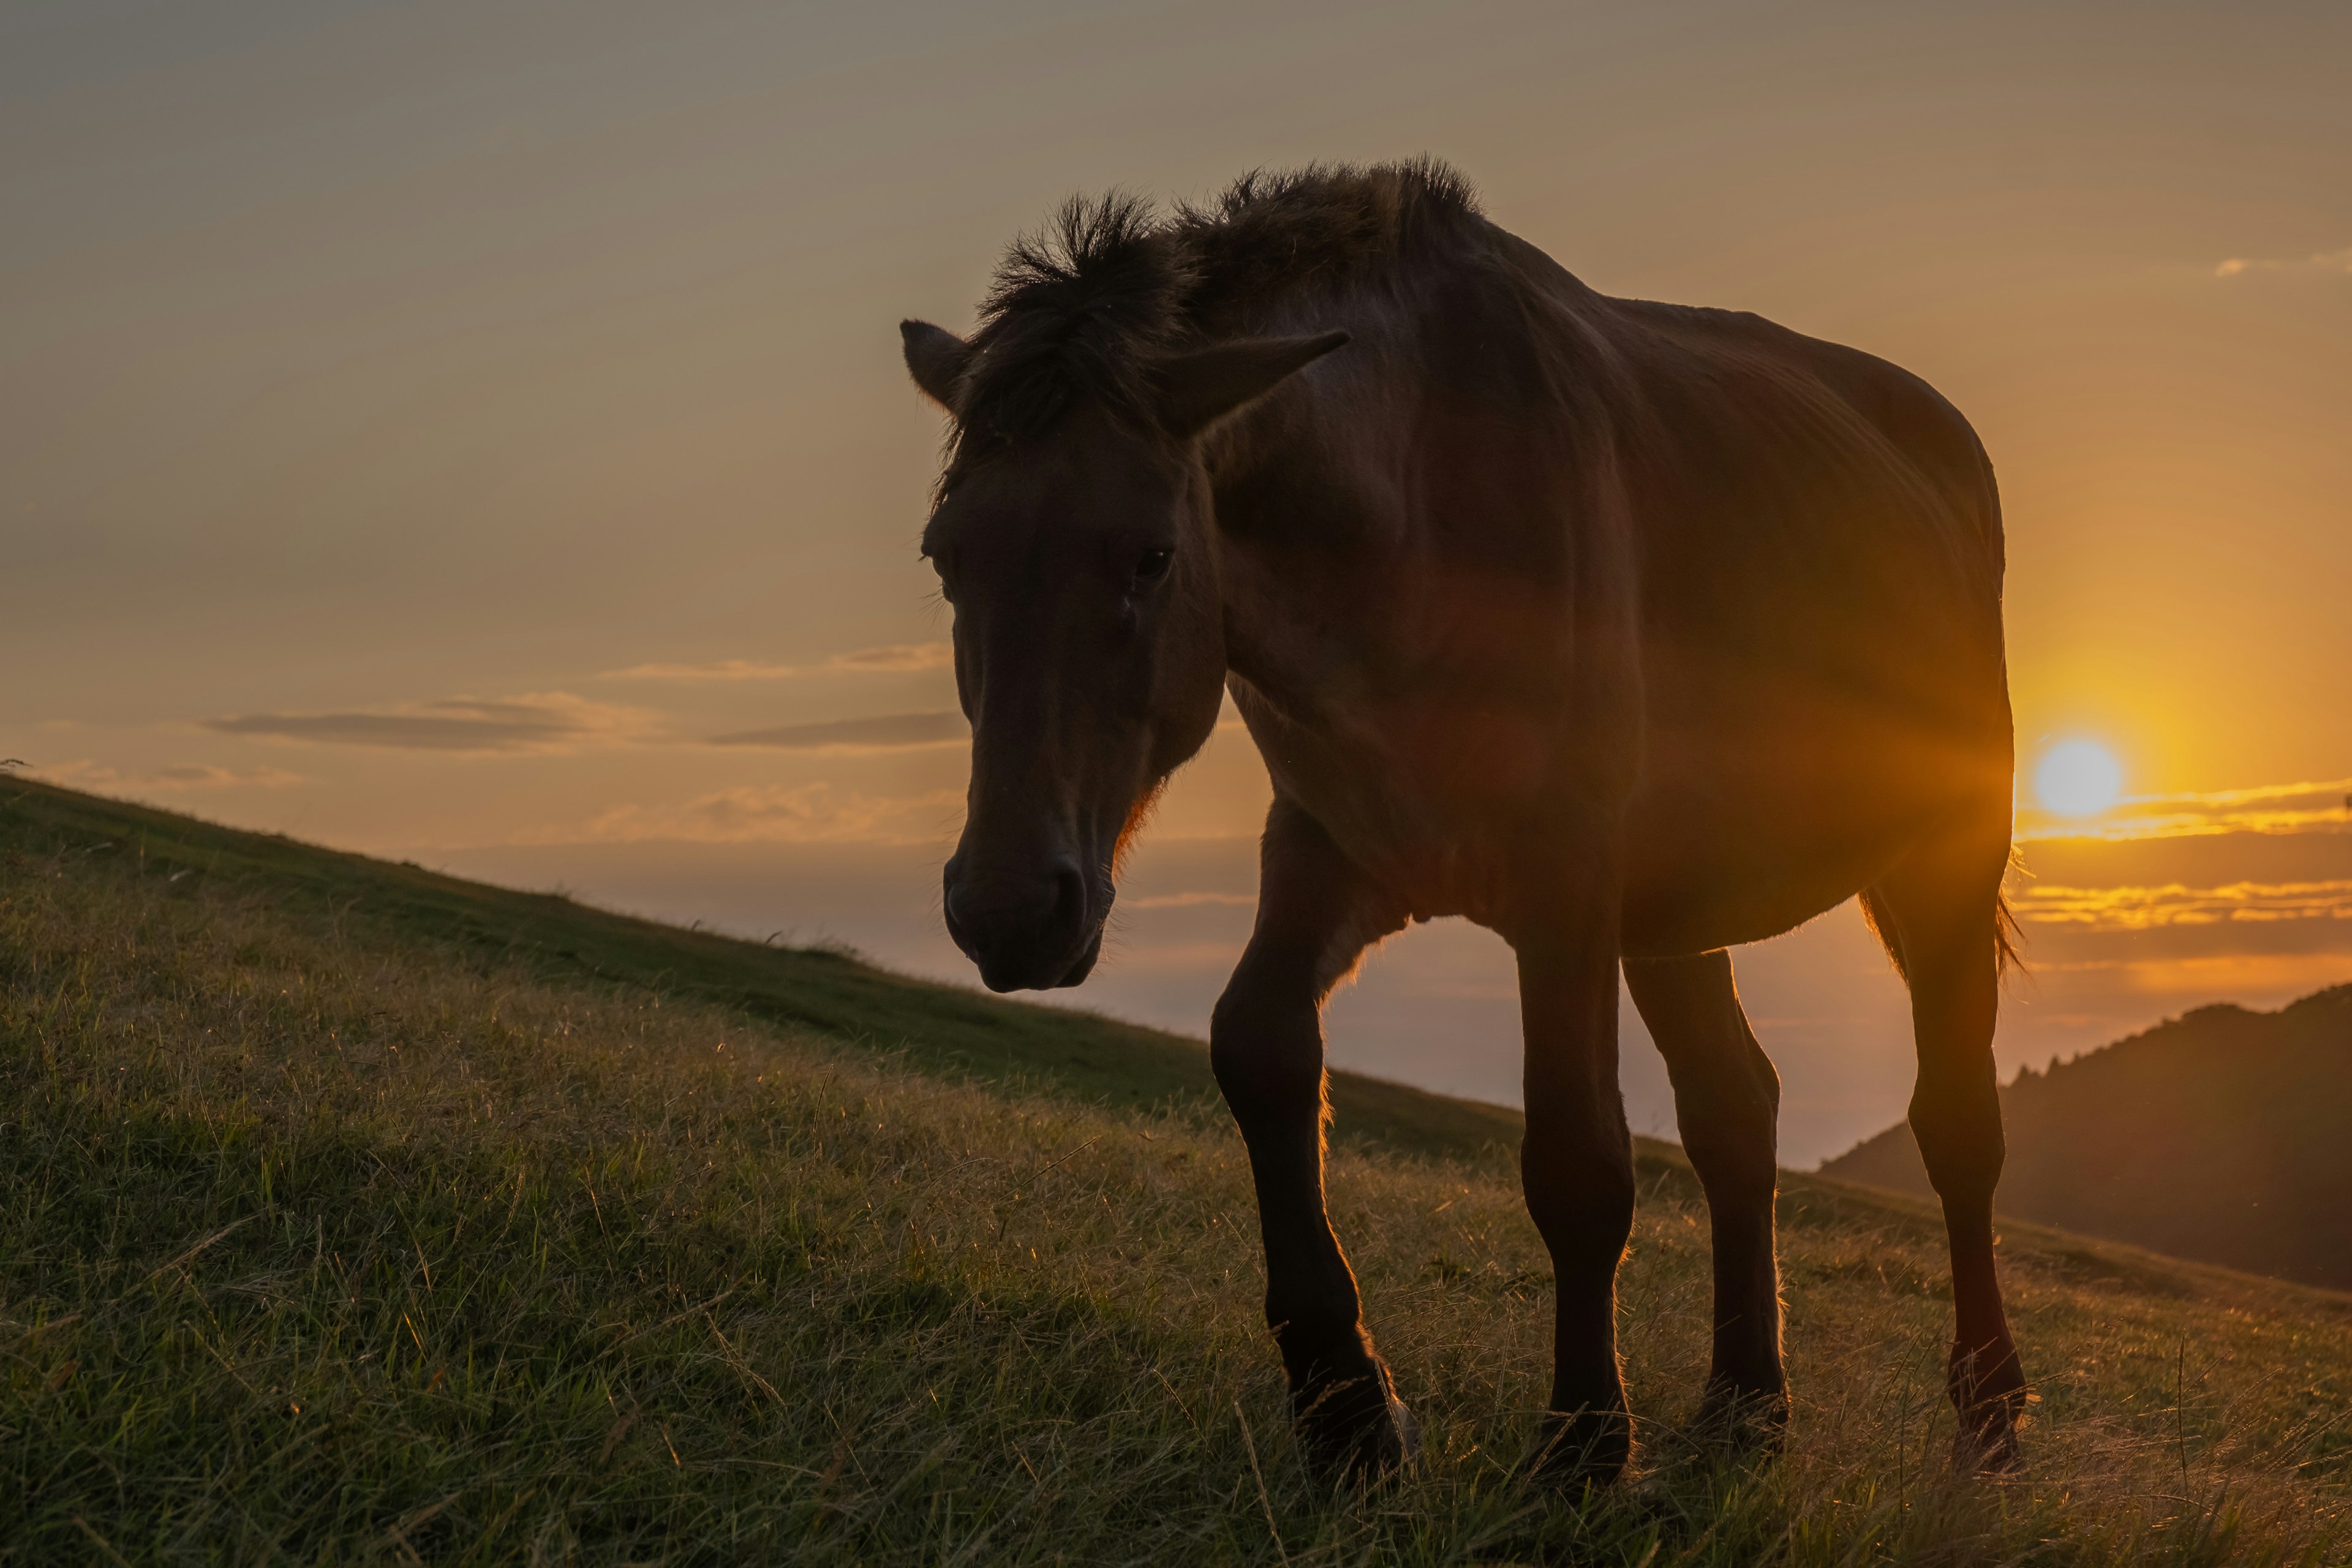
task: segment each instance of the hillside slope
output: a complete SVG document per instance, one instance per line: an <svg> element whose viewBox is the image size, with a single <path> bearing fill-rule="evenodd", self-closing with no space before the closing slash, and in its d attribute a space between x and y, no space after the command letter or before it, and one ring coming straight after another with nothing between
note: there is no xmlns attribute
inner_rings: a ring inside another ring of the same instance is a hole
<svg viewBox="0 0 2352 1568"><path fill-rule="evenodd" d="M68 846L84 858L125 858L163 875L201 875L208 886L263 892L279 907L362 927L385 942L436 944L480 962L522 964L537 973L646 986L904 1056L910 1066L1042 1088L1105 1104L1213 1103L1218 1097L1201 1041L1073 1009L1021 1003L886 972L838 949L772 947L594 909L559 894L516 891L443 876L406 862L392 863L17 779L0 780L0 847ZM1416 1152L1513 1157L1521 1124L1517 1112L1336 1071L1330 1091L1342 1136L1361 1144Z"/></svg>
<svg viewBox="0 0 2352 1568"><path fill-rule="evenodd" d="M2352 1283L2352 985L2319 992L2273 1014L2215 1005L2048 1069L2024 1073L2000 1091L2009 1153L1997 1200L2002 1214L2137 1244L2165 1253L2336 1288ZM1930 1190L1909 1128L1897 1124L1822 1167L1832 1177L1926 1195Z"/></svg>
<svg viewBox="0 0 2352 1568"><path fill-rule="evenodd" d="M1645 1145L1641 1217L1622 1284L1625 1352L1644 1450L1637 1479L1584 1505L1520 1480L1549 1369L1549 1274L1506 1153L1515 1118L1389 1086L1343 1081L1330 1189L1379 1338L1428 1434L1422 1474L1367 1498L1318 1492L1294 1462L1265 1329L1247 1167L1192 1041L898 979L829 953L781 952L16 783L0 784L0 1562L1565 1562L1619 1563L2336 1561L2352 1540L2352 1300L2021 1226L2003 1244L2015 1322L2039 1390L2024 1474L1997 1486L1952 1476L1939 1363L1949 1312L1940 1227L1923 1205L1792 1175L1781 1208L1796 1425L1778 1463L1719 1458L1687 1431L1708 1342L1706 1217L1677 1153Z"/></svg>

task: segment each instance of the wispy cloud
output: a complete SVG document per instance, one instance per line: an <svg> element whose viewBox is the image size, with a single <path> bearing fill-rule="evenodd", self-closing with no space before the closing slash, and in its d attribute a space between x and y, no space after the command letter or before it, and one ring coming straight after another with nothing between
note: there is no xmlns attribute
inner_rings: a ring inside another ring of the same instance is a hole
<svg viewBox="0 0 2352 1568"><path fill-rule="evenodd" d="M649 663L600 673L598 679L660 681L687 683L788 679L808 673L803 668L740 659L700 663Z"/></svg>
<svg viewBox="0 0 2352 1568"><path fill-rule="evenodd" d="M2016 837L2022 840L2058 838L2131 838L2200 836L2245 832L2270 834L2352 830L2352 778L2318 782L2305 782L2235 790L2141 796L2126 799L2095 819L2064 818L2027 806L2019 810Z"/></svg>
<svg viewBox="0 0 2352 1568"><path fill-rule="evenodd" d="M710 744L840 753L857 753L950 744L961 742L968 732L961 714L951 710L812 722L737 732L712 737Z"/></svg>
<svg viewBox="0 0 2352 1568"><path fill-rule="evenodd" d="M2294 272L2352 275L2352 247L2342 249L2292 258L2229 258L2215 268L2214 277L2226 279L2255 272Z"/></svg>
<svg viewBox="0 0 2352 1568"><path fill-rule="evenodd" d="M648 663L602 673L602 679L698 683L787 679L823 675L866 673L916 673L948 668L952 662L951 646L944 642L889 645L835 654L814 665L788 665L738 658L701 663Z"/></svg>
<svg viewBox="0 0 2352 1568"><path fill-rule="evenodd" d="M535 828L518 836L517 842L530 844L625 843L655 841L901 844L933 840L950 827L962 797L951 790L898 799L839 792L822 783L798 786L741 785L713 792L675 805L623 805L604 812L583 824Z"/></svg>
<svg viewBox="0 0 2352 1568"><path fill-rule="evenodd" d="M204 720L204 727L223 734L325 744L457 752L565 751L641 739L653 730L653 717L637 710L593 702L568 693L550 691L495 700L459 698L397 705L375 710L294 714L268 712Z"/></svg>
<svg viewBox="0 0 2352 1568"><path fill-rule="evenodd" d="M2277 883L2245 881L2202 889L2174 882L2159 886L2073 887L2030 882L2012 891L2011 905L2019 919L2032 924L2070 926L2105 931L2144 931L2161 927L2207 925L2223 922L2273 922L2310 920L2352 921L2352 879Z"/></svg>
<svg viewBox="0 0 2352 1568"><path fill-rule="evenodd" d="M953 662L952 646L947 642L888 645L834 655L822 667L827 671L883 673L917 672L949 668Z"/></svg>
<svg viewBox="0 0 2352 1568"><path fill-rule="evenodd" d="M75 787L97 790L119 789L169 793L243 787L270 789L289 787L310 782L303 774L267 765L243 769L207 764L173 765L147 771L126 771L82 759L34 770L43 778Z"/></svg>
<svg viewBox="0 0 2352 1568"><path fill-rule="evenodd" d="M1120 907L1129 910L1149 910L1221 906L1252 906L1257 902L1256 895L1222 892L1191 891L1171 894L1153 895L1120 900Z"/></svg>

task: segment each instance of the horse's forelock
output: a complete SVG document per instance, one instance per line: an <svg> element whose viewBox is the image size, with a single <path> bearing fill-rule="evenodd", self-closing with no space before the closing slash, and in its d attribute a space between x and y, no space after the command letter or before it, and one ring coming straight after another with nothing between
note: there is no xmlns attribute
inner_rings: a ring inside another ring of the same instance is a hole
<svg viewBox="0 0 2352 1568"><path fill-rule="evenodd" d="M1080 402L1097 403L1118 413L1139 417L1149 404L1148 367L1154 358L1181 344L1185 328L1184 300L1192 283L1183 248L1146 201L1116 191L1101 197L1070 199L1045 231L1017 239L998 269L972 342L974 364L958 407L958 458L969 458L974 447L1044 436Z"/></svg>

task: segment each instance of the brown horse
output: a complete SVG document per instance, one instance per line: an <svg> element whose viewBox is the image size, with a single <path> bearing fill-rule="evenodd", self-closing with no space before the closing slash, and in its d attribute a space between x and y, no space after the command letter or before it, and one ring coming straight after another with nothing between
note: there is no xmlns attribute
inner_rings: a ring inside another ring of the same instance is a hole
<svg viewBox="0 0 2352 1568"><path fill-rule="evenodd" d="M1707 1411L1769 1438L1787 1418L1774 1243L1776 1075L1742 1014L1725 948L1780 933L1858 893L1911 990L1919 1075L1909 1117L1948 1219L1957 1321L1948 1380L1970 1460L2006 1463L2024 1383L1996 1282L1990 1202L2003 1157L1992 1054L2010 844L2012 747L2001 629L2002 535L1991 468L1968 422L1926 384L1885 362L1742 314L1604 298L1483 216L1455 175L1428 163L1243 179L1213 207L1158 217L1130 199L1071 204L1050 237L1013 247L971 339L910 321L903 348L916 384L953 415L952 446L922 544L953 607L956 679L973 731L968 823L944 876L947 926L993 990L1076 985L1097 960L1121 850L1169 775L1204 742L1230 690L1273 779L1255 929L1212 1022L1213 1070L1247 1143L1260 1206L1271 1322L1306 1456L1328 1473L1373 1474L1412 1458L1417 1433L1362 1322L1356 1280L1325 1215L1322 1001L1370 946L1417 919L1462 914L1501 933L1517 953L1526 1040L1524 1192L1555 1265L1557 1330L1544 1468L1603 1479L1623 1468L1632 1442L1615 1342L1614 1279L1635 1204L1632 1149L1616 1071L1618 967L1670 1068L1682 1135L1712 1210L1716 1307Z"/></svg>

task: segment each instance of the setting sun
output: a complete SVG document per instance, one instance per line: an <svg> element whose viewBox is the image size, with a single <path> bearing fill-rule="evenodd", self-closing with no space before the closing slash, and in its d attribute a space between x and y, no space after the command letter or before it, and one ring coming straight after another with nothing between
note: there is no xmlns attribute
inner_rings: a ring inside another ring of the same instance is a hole
<svg viewBox="0 0 2352 1568"><path fill-rule="evenodd" d="M2121 765L2109 750L2095 741L2076 740L2060 743L2045 752L2035 773L2035 789L2041 804L2051 812L2068 816L2090 816L2114 805L2121 794L2123 779Z"/></svg>

